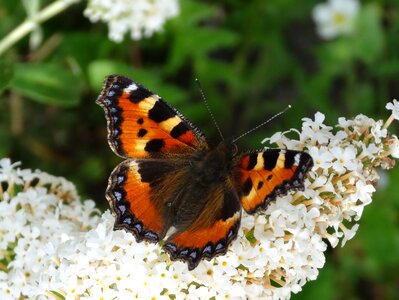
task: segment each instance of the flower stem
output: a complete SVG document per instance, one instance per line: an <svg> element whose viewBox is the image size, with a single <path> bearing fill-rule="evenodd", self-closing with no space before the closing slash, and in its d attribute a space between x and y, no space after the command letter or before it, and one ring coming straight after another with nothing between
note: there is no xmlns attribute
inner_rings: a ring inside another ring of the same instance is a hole
<svg viewBox="0 0 399 300"><path fill-rule="evenodd" d="M383 129L387 129L393 121L395 119L393 114L391 114L391 115L388 119L383 126Z"/></svg>
<svg viewBox="0 0 399 300"><path fill-rule="evenodd" d="M49 5L39 12L34 16L26 20L12 31L5 37L0 41L0 56L6 51L13 45L36 27L41 23L45 21L63 11L71 5L80 1L81 0L58 0Z"/></svg>

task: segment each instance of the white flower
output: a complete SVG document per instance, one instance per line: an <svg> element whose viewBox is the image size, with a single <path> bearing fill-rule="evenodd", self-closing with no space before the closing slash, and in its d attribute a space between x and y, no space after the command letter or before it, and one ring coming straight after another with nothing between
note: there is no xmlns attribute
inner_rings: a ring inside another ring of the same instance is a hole
<svg viewBox="0 0 399 300"><path fill-rule="evenodd" d="M356 153L356 148L353 146L349 146L344 148L340 147L335 147L330 150L335 159L332 166L338 174L339 173L344 173L345 170L353 171L359 168L359 164L356 160L357 152Z"/></svg>
<svg viewBox="0 0 399 300"><path fill-rule="evenodd" d="M317 30L320 36L325 39L331 39L337 36L350 33L353 28L356 15L357 16L360 6L358 0L328 0L327 3L320 4L316 5L312 12L314 21L315 21L317 26Z"/></svg>
<svg viewBox="0 0 399 300"><path fill-rule="evenodd" d="M320 147L313 146L309 148L308 152L311 156L312 157L314 162L315 168L320 168L327 169L332 165L332 161L334 157L332 153L330 152L328 148L324 146Z"/></svg>
<svg viewBox="0 0 399 300"><path fill-rule="evenodd" d="M392 114L396 120L399 120L399 100L398 102L395 98L393 101L394 102L390 102L386 104L386 109L391 110L392 112Z"/></svg>
<svg viewBox="0 0 399 300"><path fill-rule="evenodd" d="M300 134L300 141L307 140L308 145L320 145L328 143L329 140L333 138L333 134L331 133L332 127L323 124L325 117L323 113L317 112L314 117L314 120L307 118L303 118L302 131ZM292 148L288 144L287 147Z"/></svg>
<svg viewBox="0 0 399 300"><path fill-rule="evenodd" d="M392 157L397 158L399 158L399 141L397 137L395 136L394 138L393 136L390 142L389 146L391 153Z"/></svg>
<svg viewBox="0 0 399 300"><path fill-rule="evenodd" d="M108 0L90 0L84 14L93 22L102 21L109 24L109 38L114 41L119 42L123 40L125 34L130 31L130 35L133 40L138 40L144 37L150 37L155 32L162 30L164 24L167 19L174 17L179 13L179 9L178 0L116 0L112 1Z"/></svg>
<svg viewBox="0 0 399 300"><path fill-rule="evenodd" d="M343 232L344 236L342 240L341 246L343 247L346 243L346 242L354 237L359 227L359 224L357 224L353 225L353 227L349 229L347 228L342 224L340 224L340 228Z"/></svg>

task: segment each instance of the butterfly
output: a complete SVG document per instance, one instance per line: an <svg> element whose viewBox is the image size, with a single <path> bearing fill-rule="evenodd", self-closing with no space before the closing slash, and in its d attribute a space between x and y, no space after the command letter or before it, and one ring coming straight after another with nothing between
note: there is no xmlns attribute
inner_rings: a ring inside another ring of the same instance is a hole
<svg viewBox="0 0 399 300"><path fill-rule="evenodd" d="M232 241L236 238L240 225L242 208L251 215L260 210L265 210L269 203L278 196L286 195L289 190L303 190L307 172L313 167L313 161L310 155L304 152L284 149L265 149L240 153L232 140L225 140L215 147L209 146L203 133L181 114L161 98L133 80L119 75L111 75L106 78L102 91L96 101L105 111L108 133L108 142L113 152L124 159L111 173L106 192L106 197L116 218L114 230L123 229L133 234L138 242L144 241L162 244L162 248L169 254L172 260L181 260L187 262L189 270L193 270L202 259L211 259L217 255L224 255Z"/></svg>

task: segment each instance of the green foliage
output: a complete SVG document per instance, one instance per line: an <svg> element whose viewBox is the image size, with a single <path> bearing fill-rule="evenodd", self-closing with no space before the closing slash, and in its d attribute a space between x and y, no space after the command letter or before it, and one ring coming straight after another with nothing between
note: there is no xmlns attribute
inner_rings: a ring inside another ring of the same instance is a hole
<svg viewBox="0 0 399 300"><path fill-rule="evenodd" d="M380 24L381 18L378 7L375 5L370 4L365 6L361 11L358 17L356 28L356 35L353 36L352 42L354 57L358 59L366 64L370 64L376 61L382 53L384 46L384 32Z"/></svg>
<svg viewBox="0 0 399 300"><path fill-rule="evenodd" d="M82 78L73 74L72 72L55 64L49 63L41 63L33 64L19 63L14 66L14 74L9 84L12 89L24 96L35 101L45 104L61 106L74 106L79 103L83 87Z"/></svg>
<svg viewBox="0 0 399 300"><path fill-rule="evenodd" d="M0 60L0 92L4 89L6 88L13 76L13 72L14 72L12 64L10 62L2 60Z"/></svg>
<svg viewBox="0 0 399 300"><path fill-rule="evenodd" d="M105 76L111 74L123 74L141 83L167 100L202 130L208 136L211 143L219 143L217 133L203 104L193 79L198 78L225 137L236 136L254 127L290 104L293 108L273 122L240 140L240 149L261 148L260 140L276 132L300 127L302 117L312 117L315 111L326 113L327 123L334 125L340 116L351 117L361 113L377 118L387 118L384 104L399 95L399 8L396 0L362 1L353 33L328 41L318 38L311 16L312 9L319 1L278 0L274 1L255 0L247 3L235 0L206 1L180 0L180 15L166 24L164 31L144 40L133 42L127 37L120 45L108 40L106 25L89 23L82 14L84 4L77 5L42 25L44 40L38 49L29 49L29 37L24 38L0 57L0 157L10 157L15 161L21 160L25 166L39 169L74 180L83 196L97 199L100 206L107 208L104 192L109 172L121 160L112 153L107 144L103 111L94 102L101 88ZM305 286L304 291L293 297L305 299L394 299L398 282L399 254L399 187L393 183L399 181L399 173L396 169L391 175L389 187L381 190L371 206L366 208L358 235L343 248L331 250L326 264L316 281ZM1 1L0 6L0 40L24 20L26 14L19 1Z"/></svg>

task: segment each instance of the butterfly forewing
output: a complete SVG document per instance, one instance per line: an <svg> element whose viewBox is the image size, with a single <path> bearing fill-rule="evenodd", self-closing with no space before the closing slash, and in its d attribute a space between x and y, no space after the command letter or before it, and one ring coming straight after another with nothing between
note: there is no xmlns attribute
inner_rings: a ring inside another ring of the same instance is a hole
<svg viewBox="0 0 399 300"><path fill-rule="evenodd" d="M102 91L96 102L103 107L106 113L108 128L108 141L112 149L116 154L125 158L144 158L159 153L173 153L192 152L198 149L207 147L203 134L180 114L157 95L153 93L141 85L125 77L116 75L113 75L106 78Z"/></svg>

